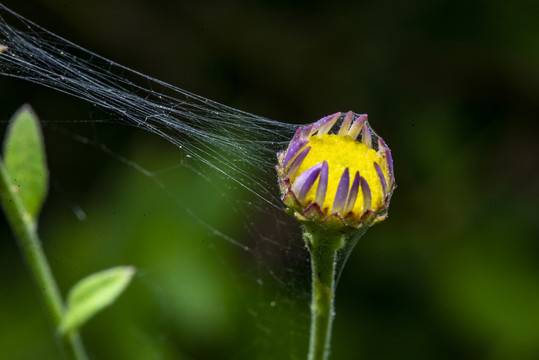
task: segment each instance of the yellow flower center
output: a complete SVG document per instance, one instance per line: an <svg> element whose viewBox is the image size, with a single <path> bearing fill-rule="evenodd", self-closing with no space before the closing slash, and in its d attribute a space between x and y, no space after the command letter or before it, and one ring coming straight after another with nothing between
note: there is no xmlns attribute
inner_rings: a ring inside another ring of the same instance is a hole
<svg viewBox="0 0 539 360"><path fill-rule="evenodd" d="M328 164L328 183L326 196L321 210L325 213L331 212L339 182L345 169L349 167L350 181L350 187L357 171L367 181L371 192L371 210L377 211L383 203L383 192L380 180L374 166L374 162L378 163L381 168L387 183L389 178L386 159L380 155L373 149L369 148L361 142L353 140L349 135L342 136L333 134L325 134L321 136L313 135L305 147L311 146L311 149L291 181L293 183L298 176L309 168L326 160ZM360 214L368 209L363 209L363 195L360 188L352 211L356 214ZM319 182L318 178L302 203L303 207L315 201L316 191Z"/></svg>

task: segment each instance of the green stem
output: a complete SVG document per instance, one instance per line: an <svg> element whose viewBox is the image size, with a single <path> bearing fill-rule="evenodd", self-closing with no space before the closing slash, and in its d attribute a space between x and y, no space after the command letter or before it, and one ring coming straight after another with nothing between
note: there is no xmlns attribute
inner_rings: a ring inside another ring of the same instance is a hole
<svg viewBox="0 0 539 360"><path fill-rule="evenodd" d="M327 360L329 356L332 325L334 316L334 303L337 251L343 246L344 236L339 234L323 232L324 231L306 231L304 235L311 257L312 279L311 322L310 342L309 349L308 360Z"/></svg>
<svg viewBox="0 0 539 360"><path fill-rule="evenodd" d="M25 210L21 200L17 193L13 190L15 188L10 179L4 165L0 160L0 199L8 220L17 240L22 252L45 302L46 307L54 325L55 329L58 329L64 310L64 305L59 290L44 253L36 231L36 226L29 213ZM61 338L62 346L68 358L71 359L82 360L87 358L81 341L78 334L72 334Z"/></svg>

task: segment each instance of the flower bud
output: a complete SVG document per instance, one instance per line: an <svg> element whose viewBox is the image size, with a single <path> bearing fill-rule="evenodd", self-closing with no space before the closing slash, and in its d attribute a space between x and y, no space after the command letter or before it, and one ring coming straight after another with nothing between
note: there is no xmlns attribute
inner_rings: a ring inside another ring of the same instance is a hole
<svg viewBox="0 0 539 360"><path fill-rule="evenodd" d="M310 125L299 127L286 150L278 154L278 164L276 168L286 210L302 222L325 226L330 230L336 230L348 232L367 227L386 218L391 195L396 186L395 182L391 152L382 138L378 137L370 127L365 114L357 115L350 111L344 115L338 113L325 117ZM341 125L338 131L331 132L337 120L341 120Z"/></svg>

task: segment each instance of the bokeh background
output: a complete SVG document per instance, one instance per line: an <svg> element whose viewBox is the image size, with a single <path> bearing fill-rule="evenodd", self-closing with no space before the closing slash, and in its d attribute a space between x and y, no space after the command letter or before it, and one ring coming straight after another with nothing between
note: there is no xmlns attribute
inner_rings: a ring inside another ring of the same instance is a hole
<svg viewBox="0 0 539 360"><path fill-rule="evenodd" d="M3 4L61 36L124 65L222 103L283 122L309 123L327 114L350 109L368 114L372 125L392 148L398 184L387 221L369 230L352 255L339 282L332 359L431 359L510 360L539 358L539 196L538 135L539 103L539 3L534 1L297 1L130 1L4 0ZM91 359L303 359L307 348L308 314L308 265L303 252L291 257L296 263L246 253L201 226L186 213L186 207L213 226L253 246L238 200L250 202L248 194L217 176L207 181L182 165L166 173L166 192L118 156L156 172L183 161L177 149L158 137L126 127L99 122L111 119L83 102L36 86L4 77L0 79L0 126L24 103L30 103L43 120L52 184L39 224L44 247L64 294L82 276L114 265L131 264L140 269L135 281L117 303L87 324L82 332ZM0 359L56 359L60 356L44 310L4 218L0 216ZM235 210L218 192L227 187ZM76 141L82 135L98 146ZM166 193L181 194L181 200Z"/></svg>

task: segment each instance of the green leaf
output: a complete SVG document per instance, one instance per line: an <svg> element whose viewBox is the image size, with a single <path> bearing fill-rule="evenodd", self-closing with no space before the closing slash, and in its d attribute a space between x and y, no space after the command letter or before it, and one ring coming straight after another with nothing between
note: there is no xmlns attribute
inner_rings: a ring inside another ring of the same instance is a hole
<svg viewBox="0 0 539 360"><path fill-rule="evenodd" d="M120 266L92 274L79 281L69 292L68 299L67 309L63 317L59 330L62 334L66 334L77 329L97 313L113 303L121 294L129 284L135 272L135 268L131 266Z"/></svg>
<svg viewBox="0 0 539 360"><path fill-rule="evenodd" d="M43 140L41 131L37 117L32 109L29 105L23 105L15 114L10 121L4 144L4 161L7 173L15 187L13 191L19 195L22 201L22 204L34 222L46 196L48 184L48 173L46 163Z"/></svg>

